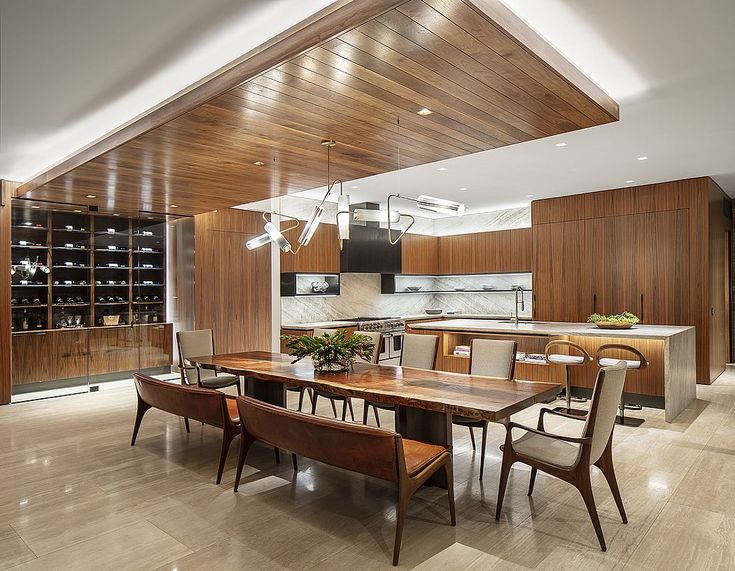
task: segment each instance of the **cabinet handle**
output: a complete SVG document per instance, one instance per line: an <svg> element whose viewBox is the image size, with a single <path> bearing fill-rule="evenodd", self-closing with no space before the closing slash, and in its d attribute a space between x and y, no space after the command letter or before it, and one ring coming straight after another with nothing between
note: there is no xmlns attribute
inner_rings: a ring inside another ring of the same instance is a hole
<svg viewBox="0 0 735 571"><path fill-rule="evenodd" d="M597 298L596 294L593 294L593 313L597 313Z"/></svg>
<svg viewBox="0 0 735 571"><path fill-rule="evenodd" d="M644 296L642 293L640 296L640 314L641 312L640 318L642 322L644 319Z"/></svg>

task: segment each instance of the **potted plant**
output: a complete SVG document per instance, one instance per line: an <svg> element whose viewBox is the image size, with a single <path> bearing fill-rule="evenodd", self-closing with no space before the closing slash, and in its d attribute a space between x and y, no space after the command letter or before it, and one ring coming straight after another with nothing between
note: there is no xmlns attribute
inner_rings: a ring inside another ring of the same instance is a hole
<svg viewBox="0 0 735 571"><path fill-rule="evenodd" d="M629 312L623 312L622 314L610 315L602 315L594 313L588 317L588 322L593 324L602 329L629 329L634 325L639 323L640 319L635 315Z"/></svg>
<svg viewBox="0 0 735 571"><path fill-rule="evenodd" d="M374 345L371 339L366 336L358 334L347 335L345 331L341 329L332 334L325 334L318 337L306 335L296 336L283 336L286 346L295 358L292 364L297 362L306 357L311 357L316 371L321 372L335 372L347 370L356 356L367 360L371 357Z"/></svg>

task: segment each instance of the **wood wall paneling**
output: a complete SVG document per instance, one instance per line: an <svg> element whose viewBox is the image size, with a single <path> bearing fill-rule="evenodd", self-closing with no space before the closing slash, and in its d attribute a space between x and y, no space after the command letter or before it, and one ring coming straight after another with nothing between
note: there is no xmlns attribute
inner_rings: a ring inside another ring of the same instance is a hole
<svg viewBox="0 0 735 571"><path fill-rule="evenodd" d="M212 328L214 332L216 352L223 353L256 350L271 350L271 248L247 250L244 245L247 240L263 233L263 222L260 213L233 209L221 209L195 217L195 245L196 291L195 322L198 329Z"/></svg>
<svg viewBox="0 0 735 571"><path fill-rule="evenodd" d="M91 203L119 210L167 212L171 202L179 206L178 212L193 214L273 196L273 188L290 193L323 185L325 160L321 139L332 138L339 142L331 154L334 179L352 180L398 169L398 148L404 168L615 121L618 116L617 105L513 14L492 2L482 2L486 12L466 0L343 1L317 19L284 36L193 89L178 101L173 101L27 183L20 190L26 197L87 204L86 194L98 195ZM140 193L143 175L151 190L144 198ZM415 112L426 106L434 112L423 118ZM259 159L269 166L253 165Z"/></svg>
<svg viewBox="0 0 735 571"><path fill-rule="evenodd" d="M5 279L0 280L0 404L8 404L11 399L11 381L13 352L11 344L11 309L10 305L11 293L10 281L7 271L11 264L11 198L18 184L0 180L0 195L2 199L0 207L0 267L5 272Z"/></svg>
<svg viewBox="0 0 735 571"><path fill-rule="evenodd" d="M730 263L729 242L732 225L732 217L725 214L731 211L730 204L721 188L710 178L708 194L709 234L709 297L710 305L709 322L710 378L714 378L725 370L726 363L730 361L729 343L730 327Z"/></svg>

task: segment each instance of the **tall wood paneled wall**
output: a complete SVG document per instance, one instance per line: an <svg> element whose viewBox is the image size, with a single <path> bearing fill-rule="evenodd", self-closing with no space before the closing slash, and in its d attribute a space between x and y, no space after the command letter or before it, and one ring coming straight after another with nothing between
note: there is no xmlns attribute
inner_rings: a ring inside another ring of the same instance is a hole
<svg viewBox="0 0 735 571"><path fill-rule="evenodd" d="M233 209L221 209L216 211L195 216L195 251L196 283L195 323L198 329L210 328L214 331L216 352L223 353L253 350L271 350L271 267L270 248L265 247L250 251L244 245L247 240L263 233L263 221L260 213Z"/></svg>
<svg viewBox="0 0 735 571"><path fill-rule="evenodd" d="M10 282L7 272L11 264L11 198L12 192L16 185L5 181L0 181L0 193L2 197L0 209L0 266L5 272L5 279L0 280L0 404L9 404L11 399L12 358L11 331L11 310L10 306L11 292Z"/></svg>
<svg viewBox="0 0 735 571"><path fill-rule="evenodd" d="M729 290L726 284L727 260L724 249L732 221L725 213L725 194L709 177L692 179L534 201L532 207L533 246L534 318L541 320L564 321L585 321L591 313L615 313L630 311L639 315L645 324L695 325L697 349L697 381L708 384L722 372L729 358L728 335Z"/></svg>

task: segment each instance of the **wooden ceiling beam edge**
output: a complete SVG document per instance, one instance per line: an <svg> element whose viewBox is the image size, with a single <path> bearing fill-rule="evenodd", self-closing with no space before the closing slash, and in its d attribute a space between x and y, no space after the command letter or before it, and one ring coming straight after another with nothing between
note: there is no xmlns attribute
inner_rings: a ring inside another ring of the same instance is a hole
<svg viewBox="0 0 735 571"><path fill-rule="evenodd" d="M210 100L251 79L258 76L344 32L354 28L403 4L408 0L339 0L315 14L264 43L170 98L90 144L43 172L22 183L14 192L15 196L21 196L126 143L194 109Z"/></svg>
<svg viewBox="0 0 735 571"><path fill-rule="evenodd" d="M599 86L588 77L575 65L565 57L509 8L499 0L462 0L468 5L492 23L501 27L505 33L523 47L528 49L544 64L583 95L592 99L608 114L613 121L619 120L619 104Z"/></svg>

